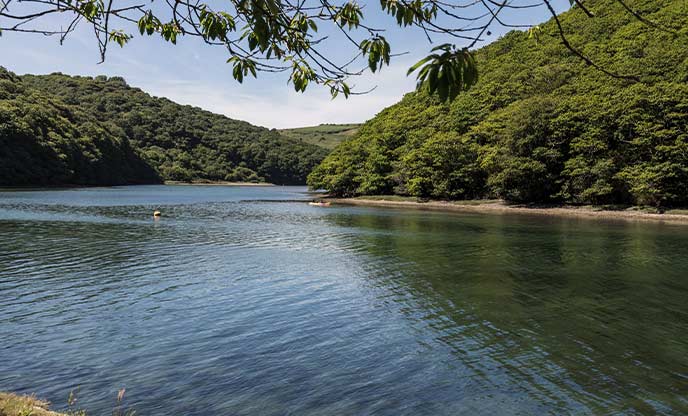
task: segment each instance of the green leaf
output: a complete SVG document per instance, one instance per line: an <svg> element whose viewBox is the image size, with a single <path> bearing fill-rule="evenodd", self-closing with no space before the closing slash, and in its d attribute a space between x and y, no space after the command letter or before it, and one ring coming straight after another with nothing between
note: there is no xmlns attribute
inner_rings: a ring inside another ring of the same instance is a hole
<svg viewBox="0 0 688 416"><path fill-rule="evenodd" d="M467 90L477 82L478 75L474 58L471 52L466 49L457 50L451 44L444 44L433 48L432 52L442 51L442 54L432 54L422 59L410 68L407 75L417 71L417 89L426 87L431 95L437 92L441 100L445 101L455 99L460 92Z"/></svg>

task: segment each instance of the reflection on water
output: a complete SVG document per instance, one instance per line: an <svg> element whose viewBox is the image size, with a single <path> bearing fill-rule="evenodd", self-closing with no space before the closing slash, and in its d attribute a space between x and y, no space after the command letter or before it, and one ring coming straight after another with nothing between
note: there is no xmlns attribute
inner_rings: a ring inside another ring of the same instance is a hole
<svg viewBox="0 0 688 416"><path fill-rule="evenodd" d="M80 386L80 404L100 415L111 408L117 389L126 385L128 400L142 415L291 414L679 414L688 412L688 307L688 229L680 226L490 215L463 215L349 207L319 208L296 202L276 202L306 198L298 188L153 187L0 193L0 390L35 392L61 406L72 388ZM152 210L161 209L164 218L153 222Z"/></svg>

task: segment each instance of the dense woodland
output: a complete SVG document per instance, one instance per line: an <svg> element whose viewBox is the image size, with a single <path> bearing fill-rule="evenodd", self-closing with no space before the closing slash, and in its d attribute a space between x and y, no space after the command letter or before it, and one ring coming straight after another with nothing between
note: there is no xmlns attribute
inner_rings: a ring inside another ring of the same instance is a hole
<svg viewBox="0 0 688 416"><path fill-rule="evenodd" d="M425 93L412 93L362 126L357 135L338 146L309 177L309 185L343 196L394 194L443 199L503 198L515 202L559 202L589 204L646 204L656 206L688 205L688 9L684 0L629 1L634 9L661 28L639 21L613 0L589 0L584 3L596 16L590 19L577 7L559 17L571 43L614 73L638 76L641 82L614 78L588 66L562 45L555 22L547 22L533 36L516 30L476 53L480 77L478 84L448 105Z"/></svg>
<svg viewBox="0 0 688 416"><path fill-rule="evenodd" d="M81 184L86 185L132 183L155 183L161 180L157 172L145 162L124 136L116 131L112 125L99 122L93 115L77 106L69 106L52 95L28 86L18 77L0 67L0 185L26 186L33 185Z"/></svg>
<svg viewBox="0 0 688 416"><path fill-rule="evenodd" d="M325 149L284 137L274 130L258 127L193 107L180 105L166 99L153 97L136 88L129 87L120 77L72 77L60 74L41 76L26 75L19 77L0 67L0 185L48 185L71 184L97 185L155 183L165 180L189 181L193 180L264 181L280 184L304 184L307 175L326 154Z"/></svg>

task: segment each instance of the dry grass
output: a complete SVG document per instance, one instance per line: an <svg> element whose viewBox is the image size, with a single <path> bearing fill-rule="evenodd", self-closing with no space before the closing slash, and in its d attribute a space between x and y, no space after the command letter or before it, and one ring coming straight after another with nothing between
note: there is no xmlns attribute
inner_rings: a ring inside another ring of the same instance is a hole
<svg viewBox="0 0 688 416"><path fill-rule="evenodd" d="M29 396L3 392L0 392L0 416L88 416L84 410L74 408L77 401L77 390L71 391L67 400L68 409L63 413L54 412L49 410L50 403L46 401L38 399L33 395ZM122 388L118 392L116 399L116 405L113 409L112 416L136 416L135 410L130 408L124 408L122 404L126 389Z"/></svg>
<svg viewBox="0 0 688 416"><path fill-rule="evenodd" d="M0 416L66 416L62 414L50 411L48 402L38 399L34 396L22 396L10 393L6 393L0 392Z"/></svg>

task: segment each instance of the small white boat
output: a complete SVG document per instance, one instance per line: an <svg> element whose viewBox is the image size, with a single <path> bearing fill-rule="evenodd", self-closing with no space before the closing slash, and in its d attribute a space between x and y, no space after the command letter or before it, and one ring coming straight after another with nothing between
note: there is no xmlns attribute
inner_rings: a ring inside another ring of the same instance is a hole
<svg viewBox="0 0 688 416"><path fill-rule="evenodd" d="M331 205L331 203L329 202L320 202L312 201L308 203L310 204L308 205L315 206L326 207Z"/></svg>

